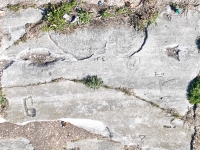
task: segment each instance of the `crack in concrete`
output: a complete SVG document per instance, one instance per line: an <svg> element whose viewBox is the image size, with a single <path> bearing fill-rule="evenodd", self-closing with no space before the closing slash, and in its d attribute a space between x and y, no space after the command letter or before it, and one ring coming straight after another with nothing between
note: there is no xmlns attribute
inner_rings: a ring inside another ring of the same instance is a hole
<svg viewBox="0 0 200 150"><path fill-rule="evenodd" d="M142 44L139 49L130 55L129 58L136 54L137 53L139 53L143 48L146 43L146 42L148 38L148 29L147 31L148 27L149 26L145 27L144 31L145 35L144 40Z"/></svg>
<svg viewBox="0 0 200 150"><path fill-rule="evenodd" d="M194 145L195 139L195 138L197 131L197 127L194 127L194 133L192 135L190 143L190 150L193 150L194 148L193 143Z"/></svg>
<svg viewBox="0 0 200 150"><path fill-rule="evenodd" d="M197 126L194 126L194 133L192 135L190 143L190 150L193 150L194 149L194 145L193 147L195 141L195 137L197 133ZM194 121L196 118L196 114L197 104L194 104L193 109L193 114L194 112L193 117Z"/></svg>
<svg viewBox="0 0 200 150"><path fill-rule="evenodd" d="M111 89L122 92L127 95L130 96L134 96L134 97L143 101L150 104L152 106L160 109L165 112L169 114L173 117L174 117L174 113L172 112L168 112L169 108L164 108L154 102L144 99L138 96L134 93L132 93L129 91L130 90L126 88L112 87L105 85L101 86L106 89ZM64 81L71 81L77 83L82 83L83 85L83 81L81 80L73 79L69 80L71 79L60 78L56 78L58 79L52 79L51 81L47 82L42 82L44 83L39 82L35 84L31 84L22 86L19 86L5 87L2 88L8 88L6 89L13 88L27 87L34 86L43 85L45 84L57 82ZM183 117L181 116L177 113L176 114L178 115L178 119L179 118Z"/></svg>

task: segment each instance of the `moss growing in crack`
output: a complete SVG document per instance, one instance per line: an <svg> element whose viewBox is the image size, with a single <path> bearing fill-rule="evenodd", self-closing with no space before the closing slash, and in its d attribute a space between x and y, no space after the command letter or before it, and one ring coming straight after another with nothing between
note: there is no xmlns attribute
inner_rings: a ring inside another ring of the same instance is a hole
<svg viewBox="0 0 200 150"><path fill-rule="evenodd" d="M151 12L151 13L147 15L149 16L145 19L138 19L135 26L137 30L143 30L148 26L154 23L155 23L156 20L158 16L158 12Z"/></svg>
<svg viewBox="0 0 200 150"><path fill-rule="evenodd" d="M192 104L196 104L200 103L200 76L198 76L192 80L188 87L187 97L190 103Z"/></svg>
<svg viewBox="0 0 200 150"><path fill-rule="evenodd" d="M120 7L116 9L116 14L119 15L124 14L122 15L127 15L128 16L132 14L130 13L132 13L130 9L126 7Z"/></svg>
<svg viewBox="0 0 200 150"><path fill-rule="evenodd" d="M116 13L119 14L123 14L125 9L124 7L119 7L121 8L116 9Z"/></svg>
<svg viewBox="0 0 200 150"><path fill-rule="evenodd" d="M132 96L131 95L133 94L128 90L130 89L120 87L118 88L114 88L117 90L118 90L122 92L126 95Z"/></svg>
<svg viewBox="0 0 200 150"><path fill-rule="evenodd" d="M20 42L25 43L27 40L27 36L26 35L28 34L24 34L21 38L20 36L20 40L19 38L18 40L14 42L14 45L18 45Z"/></svg>
<svg viewBox="0 0 200 150"><path fill-rule="evenodd" d="M101 78L99 78L95 75L91 76L87 76L87 77L83 79L83 83L88 87L91 88L96 89L100 88L103 84L103 82Z"/></svg>
<svg viewBox="0 0 200 150"><path fill-rule="evenodd" d="M0 107L2 108L6 107L6 101L7 101L4 95L3 96L2 88L0 91Z"/></svg>
<svg viewBox="0 0 200 150"><path fill-rule="evenodd" d="M172 113L171 116L173 116L175 118L179 118L181 116L177 113Z"/></svg>
<svg viewBox="0 0 200 150"><path fill-rule="evenodd" d="M20 10L21 8L21 4L19 3L17 4L13 4L15 5L8 4L7 7L10 11L12 11L16 12Z"/></svg>
<svg viewBox="0 0 200 150"><path fill-rule="evenodd" d="M161 107L159 105L155 103L150 101L149 103L153 106L159 108Z"/></svg>
<svg viewBox="0 0 200 150"><path fill-rule="evenodd" d="M149 25L155 22L158 16L158 12L155 12L151 14L147 20L146 23Z"/></svg>

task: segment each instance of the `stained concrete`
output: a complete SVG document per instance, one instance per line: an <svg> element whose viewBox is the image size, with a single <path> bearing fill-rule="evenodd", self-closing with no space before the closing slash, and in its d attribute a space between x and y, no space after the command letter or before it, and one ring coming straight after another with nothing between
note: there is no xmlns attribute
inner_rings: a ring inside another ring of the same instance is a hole
<svg viewBox="0 0 200 150"><path fill-rule="evenodd" d="M0 58L14 62L7 67L3 69L1 80L3 91L9 103L6 120L15 123L45 119L49 120L63 117L92 119L101 121L107 125L112 134L112 139L127 144L131 144L138 145L143 148L158 149L190 149L190 145L192 130L184 128L183 120L175 119L161 110L135 97L135 95L148 101L152 101L166 109L175 109L180 115L184 115L191 106L186 97L188 83L199 73L200 57L195 42L196 38L199 36L200 16L196 11L189 11L187 16L179 15L172 12L169 8L165 8L161 12L155 23L148 27L146 38L144 33L135 31L135 30L126 26L119 28L109 27L103 30L87 28L77 30L73 33L66 35L58 34L53 32L40 34L38 38L29 39L26 43L21 43L15 46L11 46L1 54ZM96 75L101 78L105 84L113 88L118 87L130 88L134 92L134 96L127 96L122 92L111 89L100 88L99 90L93 90L86 87L83 84L70 81L68 80L80 80L88 75ZM34 111L33 117L27 116L24 106L24 98L28 98L27 107ZM176 50L180 50L176 58L170 57L167 51L170 47ZM142 47L141 46L145 39L145 43L140 52L131 55ZM64 78L56 82L51 82L59 78ZM166 19L166 15L171 17Z"/></svg>

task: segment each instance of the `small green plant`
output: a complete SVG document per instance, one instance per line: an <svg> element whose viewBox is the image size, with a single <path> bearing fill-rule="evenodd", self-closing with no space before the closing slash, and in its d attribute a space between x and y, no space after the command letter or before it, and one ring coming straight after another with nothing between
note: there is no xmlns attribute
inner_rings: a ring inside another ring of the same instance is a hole
<svg viewBox="0 0 200 150"><path fill-rule="evenodd" d="M87 76L87 77L83 79L83 83L88 87L90 88L97 89L104 84L103 83L103 82L101 78L99 78L95 75L91 76Z"/></svg>
<svg viewBox="0 0 200 150"><path fill-rule="evenodd" d="M155 22L158 16L158 12L154 12L154 14L153 12L147 20L146 23L149 25Z"/></svg>
<svg viewBox="0 0 200 150"><path fill-rule="evenodd" d="M17 12L18 11L21 9L21 4L19 3L14 5L9 4L8 3L7 8L11 11Z"/></svg>
<svg viewBox="0 0 200 150"><path fill-rule="evenodd" d="M197 46L199 54L200 52L200 38L199 36L196 40L196 42L195 42Z"/></svg>
<svg viewBox="0 0 200 150"><path fill-rule="evenodd" d="M3 94L1 90L0 91L0 107L2 108L6 107L6 99Z"/></svg>
<svg viewBox="0 0 200 150"><path fill-rule="evenodd" d="M150 101L149 103L153 106L159 108L161 107L159 105L155 103Z"/></svg>
<svg viewBox="0 0 200 150"><path fill-rule="evenodd" d="M114 16L112 14L107 11L109 10L101 10L99 13L101 18L105 19L106 18Z"/></svg>
<svg viewBox="0 0 200 150"><path fill-rule="evenodd" d="M193 79L191 83L189 84L188 88L187 97L190 103L192 104L196 104L200 103L200 76L197 76L197 77Z"/></svg>
<svg viewBox="0 0 200 150"><path fill-rule="evenodd" d="M153 24L156 20L158 16L158 12L152 12L148 14L145 16L145 19L139 19L136 21L136 25L135 26L137 30L144 30L146 26L147 27L149 25Z"/></svg>
<svg viewBox="0 0 200 150"><path fill-rule="evenodd" d="M47 23L48 24L41 29L44 31L52 30L59 31L57 30L61 31L65 28L66 24L65 19L63 17L65 13L70 14L76 5L77 5L75 0L72 0L72 1L68 3L64 2L62 2L57 5L53 5L50 3L46 6L47 14L44 19Z"/></svg>
<svg viewBox="0 0 200 150"><path fill-rule="evenodd" d="M91 13L88 12L81 9L81 10L78 11L79 21L80 24L88 24L91 19Z"/></svg>
<svg viewBox="0 0 200 150"><path fill-rule="evenodd" d="M121 8L116 9L116 13L119 14L120 14L124 13L125 9L124 7L119 7Z"/></svg>
<svg viewBox="0 0 200 150"><path fill-rule="evenodd" d="M172 113L171 116L173 116L175 118L179 118L181 116L177 113Z"/></svg>

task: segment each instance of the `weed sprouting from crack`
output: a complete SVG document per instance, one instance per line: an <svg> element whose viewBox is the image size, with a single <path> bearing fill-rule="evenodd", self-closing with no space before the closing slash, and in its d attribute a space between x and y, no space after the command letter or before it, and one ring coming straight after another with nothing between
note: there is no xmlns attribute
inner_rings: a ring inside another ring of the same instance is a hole
<svg viewBox="0 0 200 150"><path fill-rule="evenodd" d="M97 89L101 87L103 84L103 82L101 78L99 78L95 75L91 76L89 75L83 79L83 83L88 87L93 89Z"/></svg>
<svg viewBox="0 0 200 150"><path fill-rule="evenodd" d="M7 100L4 95L2 91L2 89L0 89L0 102L1 112L7 105Z"/></svg>

